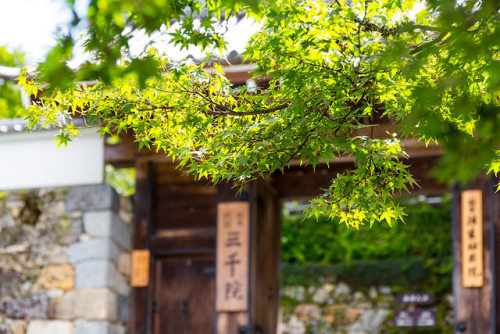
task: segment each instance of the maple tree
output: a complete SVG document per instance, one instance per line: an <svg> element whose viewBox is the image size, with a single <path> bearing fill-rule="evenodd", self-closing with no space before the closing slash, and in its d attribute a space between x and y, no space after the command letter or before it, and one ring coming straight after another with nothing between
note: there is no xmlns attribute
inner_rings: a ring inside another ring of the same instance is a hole
<svg viewBox="0 0 500 334"><path fill-rule="evenodd" d="M70 70L65 61L69 60L74 42L69 33L50 54L35 77L21 76L20 83L33 95L44 87L47 93L29 111L30 124L61 124L59 142L65 144L79 133L70 118L76 113L99 125L101 133L133 132L141 146L165 152L192 174L218 182L228 180L239 184L283 170L294 159L312 167L346 155L355 157L354 168L337 176L321 196L311 201L307 212L314 216L325 214L355 227L365 223L385 222L389 224L404 217L404 209L393 200L393 195L416 185L404 162L405 154L399 139L410 136L439 143L445 151L438 173L444 180L465 182L482 171L499 173L500 103L499 4L494 0L473 1L437 0L336 0L328 2L315 0L239 1L174 1L92 0L87 15L90 27L84 45L96 58L76 71ZM174 63L151 48L136 58L129 55L131 32L139 28L151 34L163 25L177 24L171 42L185 47L194 43L210 50L224 50L225 43L217 28L226 19L243 11L261 23L260 31L251 38L243 55L246 61L255 64L254 78L271 78L262 86L232 86L212 53L201 64L186 60ZM391 118L399 127L390 139L353 135L358 129L375 127L380 116ZM83 80L98 80L94 85L76 84Z"/></svg>

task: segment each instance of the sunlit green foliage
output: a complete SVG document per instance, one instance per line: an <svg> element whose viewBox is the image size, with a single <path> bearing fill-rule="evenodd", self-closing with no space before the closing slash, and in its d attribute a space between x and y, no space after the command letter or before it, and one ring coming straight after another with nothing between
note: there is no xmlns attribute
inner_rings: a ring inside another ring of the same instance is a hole
<svg viewBox="0 0 500 334"><path fill-rule="evenodd" d="M13 82L0 78L0 118L8 118L21 117L26 112L22 102L20 91ZM14 67L23 65L24 61L24 55L19 51L9 52L6 46L0 46L0 66Z"/></svg>
<svg viewBox="0 0 500 334"><path fill-rule="evenodd" d="M120 195L125 196L130 196L134 194L135 190L135 168L116 168L111 165L106 165L105 171L106 173L106 183L110 184Z"/></svg>
<svg viewBox="0 0 500 334"><path fill-rule="evenodd" d="M135 33L139 32L152 33L166 27L171 28L172 42L184 48L194 44L201 46L206 49L225 49L226 43L221 33L225 28L221 22L223 18L227 19L245 11L249 15L258 16L257 8L258 0L208 0L204 1L184 0L91 0L86 15L79 16L78 11L73 8L75 0L65 0L73 10L73 18L70 30L67 35L61 36L58 45L50 51L45 61L39 67L40 74L44 80L51 82L52 87L66 88L75 80L90 80L97 79L110 84L113 78L125 76L130 73L137 75L139 85L143 84L146 78L158 75L158 62L144 52L140 58L132 56L131 47ZM75 43L73 36L82 23L89 26L84 39L84 48L95 57L96 61L85 63L75 74L66 63L71 57ZM126 66L117 66L123 58L132 59Z"/></svg>
<svg viewBox="0 0 500 334"><path fill-rule="evenodd" d="M223 47L215 30L220 9L237 10L241 4L234 2L207 2L211 22L204 21L202 36L194 38L199 32L190 13L202 13L201 3L176 1L175 6L159 5L158 15L153 11L156 1L145 1L143 6L130 7L136 2L93 0L89 11L91 25L87 48L96 52L99 62L84 67L73 77L51 67L66 66L50 56L35 80L22 77L19 81L32 93L36 93L45 82L65 90L54 91L30 110L30 124L70 122L71 115L82 114L91 122L101 122L101 133L133 132L140 146L164 152L178 160L180 165L198 177L209 177L215 182L226 180L241 183L282 171L294 160L312 166L338 158L353 157L355 168L337 176L323 195L313 200L307 211L309 215L339 217L341 223L358 228L360 224L389 223L403 219L404 211L393 199L394 195L416 185L405 164L406 155L398 140L402 136L415 136L427 141L436 140L447 150L440 169L441 177L448 180L466 181L488 165L497 173L500 165L495 162L500 136L499 106L500 102L499 7L496 1L429 1L425 4L412 0L352 0L325 2L317 0L282 0L243 4L262 24L261 30L251 40L244 55L248 62L256 63L255 78L270 78L269 84L256 89L245 85L236 88L224 77L222 69L209 55L203 64L187 62L173 63L152 49L139 58L127 58L128 35L121 33L125 26L116 15L123 12L123 19L149 31L157 29L167 18L184 19L173 43ZM370 134L381 116L392 118L401 125L399 132L378 139ZM79 130L67 125L58 137L61 144L66 144ZM93 86L73 84L73 78L88 79L91 72L101 80ZM112 27L105 31L104 23L112 22Z"/></svg>
<svg viewBox="0 0 500 334"><path fill-rule="evenodd" d="M431 205L424 201L415 201L417 198L401 199L401 203L406 209L408 216L405 223L398 221L394 223L392 227L382 224L375 225L371 228L362 227L358 230L346 229L338 225L339 218L332 220L322 215L317 221L302 215L283 215L282 236L282 257L285 262L314 263L335 263L347 261L370 260L425 258L423 259L451 257L452 253L451 228L451 206L449 196L439 204Z"/></svg>

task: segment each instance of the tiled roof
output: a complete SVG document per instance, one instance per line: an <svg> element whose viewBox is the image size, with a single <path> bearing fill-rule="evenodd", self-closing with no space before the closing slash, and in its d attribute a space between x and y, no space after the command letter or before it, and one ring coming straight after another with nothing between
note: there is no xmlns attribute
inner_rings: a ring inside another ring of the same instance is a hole
<svg viewBox="0 0 500 334"><path fill-rule="evenodd" d="M20 118L15 118L13 119L0 119L0 135L4 134L19 133L23 133L29 131L26 127L28 121L24 119ZM74 118L73 123L78 127L86 127L87 125L84 119L80 118ZM38 131L43 130L52 130L56 128L54 126L42 127L38 125L33 129Z"/></svg>

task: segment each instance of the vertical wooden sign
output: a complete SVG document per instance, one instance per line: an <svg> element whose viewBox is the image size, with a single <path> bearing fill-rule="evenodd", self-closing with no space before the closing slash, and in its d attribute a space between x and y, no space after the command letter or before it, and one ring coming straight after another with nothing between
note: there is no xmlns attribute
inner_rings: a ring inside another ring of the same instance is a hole
<svg viewBox="0 0 500 334"><path fill-rule="evenodd" d="M466 190L462 192L461 230L462 232L462 283L464 288L478 287L482 287L484 279L483 268L483 235L482 190Z"/></svg>
<svg viewBox="0 0 500 334"><path fill-rule="evenodd" d="M217 246L216 269L216 310L219 312L230 312L247 311L248 307L249 279L249 247L250 225L250 207L248 202L224 202L218 204L217 223Z"/></svg>
<svg viewBox="0 0 500 334"><path fill-rule="evenodd" d="M144 287L148 286L149 282L149 272L150 258L150 254L149 250L143 249L145 250L133 250L131 257L131 287Z"/></svg>

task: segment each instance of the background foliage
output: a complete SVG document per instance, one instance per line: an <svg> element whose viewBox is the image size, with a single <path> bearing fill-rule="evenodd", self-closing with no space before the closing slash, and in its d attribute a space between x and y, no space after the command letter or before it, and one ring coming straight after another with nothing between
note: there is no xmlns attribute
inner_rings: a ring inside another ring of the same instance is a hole
<svg viewBox="0 0 500 334"><path fill-rule="evenodd" d="M319 290L325 283L334 283L345 282L354 290L369 296L369 291L375 287L388 287L394 297L401 292L425 291L435 293L435 303L429 307L436 309L438 314L438 327L428 329L420 328L418 333L452 333L451 302L452 264L451 215L450 198L445 196L441 204L430 205L427 201L419 201L415 198L399 200L407 207L406 225L399 221L390 227L378 223L371 228L363 227L358 230L348 229L337 221L321 216L318 221L299 215L283 215L282 244L282 255L283 259L281 275L283 288L303 287L306 292ZM315 303L311 295L306 293L305 300L299 300L286 294L282 296L281 306L290 313L301 303ZM382 333L415 333L414 329L394 328L392 318L392 311L387 317ZM392 310L406 308L393 300L380 307ZM309 323L306 333L318 333L317 327L322 324ZM377 304L379 296L370 302Z"/></svg>
<svg viewBox="0 0 500 334"><path fill-rule="evenodd" d="M105 175L106 179L105 182L111 185L120 195L125 196L130 196L134 194L135 190L135 168L117 168L109 164L105 168Z"/></svg>
<svg viewBox="0 0 500 334"><path fill-rule="evenodd" d="M14 82L5 80L0 78L0 118L8 118L21 117L27 114L22 102L20 91ZM24 62L24 54L18 51L11 52L4 46L0 46L0 66L15 67L22 66Z"/></svg>
<svg viewBox="0 0 500 334"><path fill-rule="evenodd" d="M419 202L416 198L399 200L407 207L408 215L405 223L399 221L391 227L377 224L371 227L362 227L358 230L347 228L334 219L322 216L317 220L300 215L283 215L282 236L282 276L284 284L318 284L318 278L334 276L338 279L347 281L355 286L368 287L375 285L400 286L402 290L423 289L441 294L449 292L451 288L452 254L451 225L451 208L450 199L447 195L439 205L431 205L425 200Z"/></svg>
<svg viewBox="0 0 500 334"><path fill-rule="evenodd" d="M424 201L419 201L415 198L398 200L406 206L408 215L405 219L405 223L399 221L391 227L384 224L378 224L371 227L364 226L357 230L347 228L339 223L338 219L331 219L325 216L320 216L318 220L300 215L293 215L283 216L282 234L282 257L285 262L298 262L335 263L348 261L365 260L392 259L397 260L412 258L439 258L451 256L451 205L448 195L441 204L432 205Z"/></svg>

